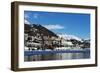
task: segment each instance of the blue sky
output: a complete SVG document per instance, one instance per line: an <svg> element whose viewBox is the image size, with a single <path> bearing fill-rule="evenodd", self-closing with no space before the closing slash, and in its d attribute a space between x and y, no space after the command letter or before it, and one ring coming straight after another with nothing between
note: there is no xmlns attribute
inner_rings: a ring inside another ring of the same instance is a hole
<svg viewBox="0 0 100 73"><path fill-rule="evenodd" d="M24 21L30 24L40 24L52 31L58 34L67 34L74 35L83 39L90 38L90 14L72 13L68 13L54 12L47 12L33 11L24 11L24 19L27 21Z"/></svg>

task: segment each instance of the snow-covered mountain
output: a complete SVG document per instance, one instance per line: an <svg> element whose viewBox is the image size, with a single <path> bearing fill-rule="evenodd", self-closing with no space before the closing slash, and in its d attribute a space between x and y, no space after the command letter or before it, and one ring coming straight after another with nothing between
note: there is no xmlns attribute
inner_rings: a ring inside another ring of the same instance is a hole
<svg viewBox="0 0 100 73"><path fill-rule="evenodd" d="M30 25L30 22L28 20L24 19L24 24L26 24Z"/></svg>
<svg viewBox="0 0 100 73"><path fill-rule="evenodd" d="M81 38L78 37L74 35L62 34L58 34L58 36L68 40L73 39L75 39L79 41L82 41Z"/></svg>
<svg viewBox="0 0 100 73"><path fill-rule="evenodd" d="M53 32L47 29L43 26L41 24L42 30L45 29L47 30L44 32L49 31L48 33L51 35L52 32L52 35L59 36L61 39L61 37L67 40L74 39L80 41L82 41L82 39L74 35L62 34L56 34ZM30 22L29 21L25 19L24 22L24 24L30 25ZM38 25L34 24L34 27ZM39 25L39 27L40 27L40 26Z"/></svg>

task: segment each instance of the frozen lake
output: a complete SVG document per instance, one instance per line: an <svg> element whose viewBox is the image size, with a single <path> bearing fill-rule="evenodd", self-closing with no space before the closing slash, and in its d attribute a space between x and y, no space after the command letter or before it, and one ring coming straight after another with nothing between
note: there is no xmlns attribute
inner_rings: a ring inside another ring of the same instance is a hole
<svg viewBox="0 0 100 73"><path fill-rule="evenodd" d="M24 61L41 61L54 60L64 60L77 59L86 59L90 58L90 51L89 50L87 51L88 50L82 51L77 51L75 50L71 51L67 50L69 51L63 52L63 51L55 53L50 53L46 54L48 53L44 54L35 54L31 55L33 54L29 55L25 55L24 57ZM34 52L33 51L33 53L34 53ZM42 51L42 53L43 53L43 52ZM44 51L44 53L45 53L45 52Z"/></svg>

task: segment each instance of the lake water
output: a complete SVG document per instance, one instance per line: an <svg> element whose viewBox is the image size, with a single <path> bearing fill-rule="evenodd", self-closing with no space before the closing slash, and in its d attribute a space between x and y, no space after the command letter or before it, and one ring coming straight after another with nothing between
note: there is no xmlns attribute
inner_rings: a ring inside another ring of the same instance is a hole
<svg viewBox="0 0 100 73"><path fill-rule="evenodd" d="M41 61L54 60L64 60L77 59L86 59L90 58L90 52L83 52L81 53L62 53L50 54L38 55L24 56L24 61Z"/></svg>

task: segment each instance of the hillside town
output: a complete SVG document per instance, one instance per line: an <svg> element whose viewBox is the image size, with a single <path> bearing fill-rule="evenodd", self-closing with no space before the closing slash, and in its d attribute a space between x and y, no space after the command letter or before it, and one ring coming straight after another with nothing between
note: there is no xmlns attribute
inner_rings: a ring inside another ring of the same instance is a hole
<svg viewBox="0 0 100 73"><path fill-rule="evenodd" d="M30 24L25 24L24 27L24 41L25 49L26 51L39 50L59 50L74 49L81 49L90 48L90 39L80 39L74 36L69 35L65 34L66 35L62 34L59 34L59 35L51 31L43 26L39 24L35 24L29 25Z"/></svg>

